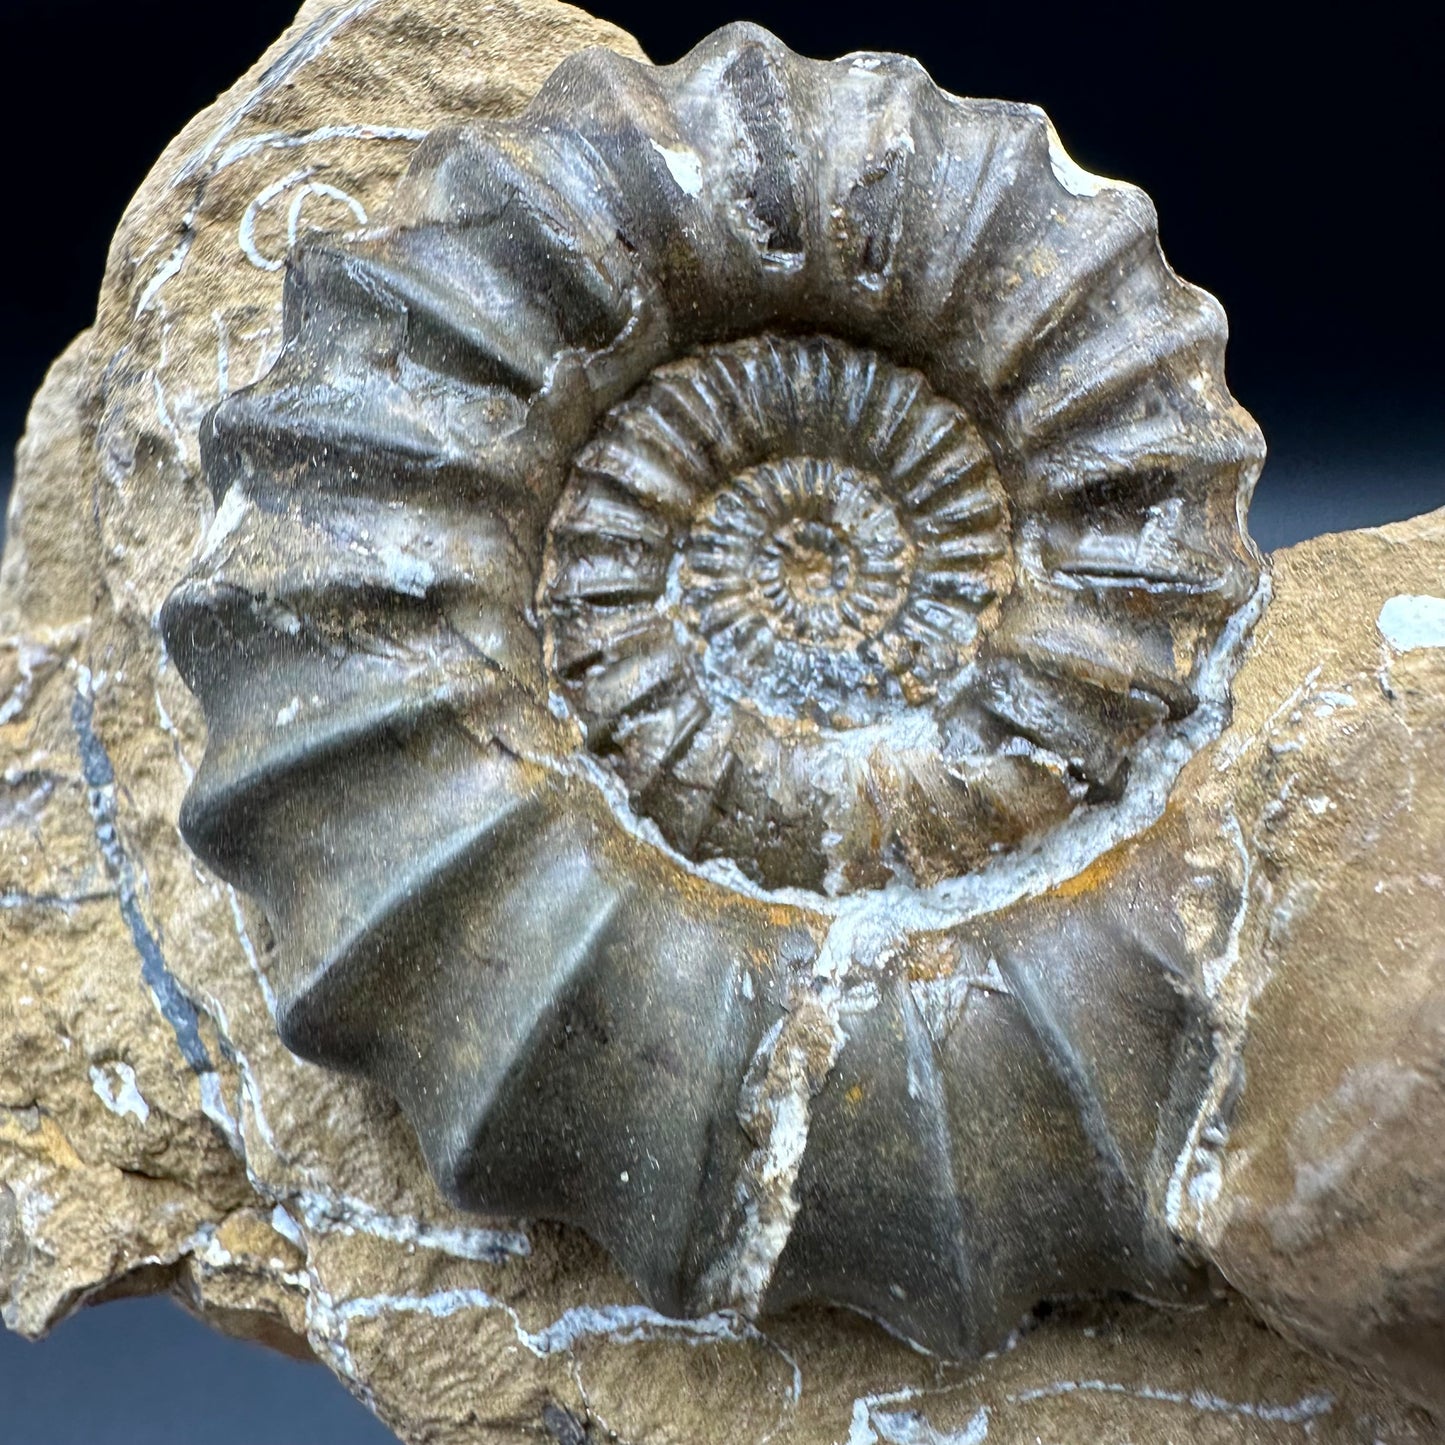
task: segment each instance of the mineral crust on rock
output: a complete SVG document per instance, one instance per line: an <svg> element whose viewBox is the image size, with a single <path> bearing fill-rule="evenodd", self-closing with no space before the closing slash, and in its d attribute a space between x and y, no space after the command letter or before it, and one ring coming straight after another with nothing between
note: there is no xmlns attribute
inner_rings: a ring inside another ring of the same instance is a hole
<svg viewBox="0 0 1445 1445"><path fill-rule="evenodd" d="M596 42L636 56L630 39L572 9L538 1L463 9L417 0L376 0L343 8L308 7L263 63L177 138L125 215L91 329L58 361L36 401L19 463L0 589L0 903L0 1306L6 1326L37 1337L82 1305L125 1292L167 1289L222 1329L321 1359L406 1441L848 1442L1223 1441L1433 1441L1445 1416L1445 1169L1438 1146L1445 1109L1445 920L1440 903L1445 854L1445 515L1305 544L1271 560L1272 596L1235 683L1233 722L1185 768L1150 832L1034 902L1061 915L1086 891L1138 889L1150 856L1174 855L1236 900L1204 976L1219 1023L1201 1111L1162 1191L1168 1227L1216 1285L1184 1311L1116 1301L1051 1310L982 1362L949 1365L916 1353L851 1314L810 1305L752 1325L731 1314L675 1321L648 1307L593 1243L567 1227L461 1215L436 1194L407 1123L383 1094L295 1059L274 1033L275 946L262 915L193 859L175 830L181 800L204 748L201 713L160 646L155 617L211 520L195 439L204 411L269 365L280 337L281 262L292 232L347 229L383 205L421 135L450 119L516 113L565 54ZM1178 894L1181 927L1203 931L1214 912Z"/></svg>

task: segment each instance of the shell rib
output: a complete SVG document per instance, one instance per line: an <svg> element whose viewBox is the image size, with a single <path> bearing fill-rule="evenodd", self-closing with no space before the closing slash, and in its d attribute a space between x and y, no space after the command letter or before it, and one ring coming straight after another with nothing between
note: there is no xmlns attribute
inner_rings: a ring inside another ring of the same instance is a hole
<svg viewBox="0 0 1445 1445"><path fill-rule="evenodd" d="M808 62L756 27L732 26L656 70L595 50L564 61L520 118L440 130L421 145L379 231L300 246L286 275L285 349L271 373L206 418L201 453L219 511L201 556L162 613L168 648L207 712L209 747L181 819L195 852L262 904L276 932L278 1029L298 1054L378 1080L406 1109L438 1181L464 1207L571 1221L601 1240L659 1309L761 1313L814 1299L859 1309L931 1351L986 1350L1041 1298L1106 1289L1175 1297L1192 1287L1161 1204L1211 1059L1199 940L1172 900L1203 888L1229 916L1231 886L1135 838L1182 761L1219 723L1231 650L1259 575L1241 520L1264 454L1257 428L1224 389L1222 310L1167 268L1144 195L1076 171L1036 109L945 96L912 61L877 54ZM1118 887L1061 887L1109 848Z"/></svg>

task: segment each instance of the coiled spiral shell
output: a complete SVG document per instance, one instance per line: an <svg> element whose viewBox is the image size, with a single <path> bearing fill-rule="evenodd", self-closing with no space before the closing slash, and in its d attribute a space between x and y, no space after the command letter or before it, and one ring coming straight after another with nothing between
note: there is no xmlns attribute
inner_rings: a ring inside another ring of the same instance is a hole
<svg viewBox="0 0 1445 1445"><path fill-rule="evenodd" d="M948 97L899 56L804 61L758 28L733 26L661 69L591 50L562 64L519 118L438 131L421 145L379 231L298 248L286 276L285 349L270 374L207 417L201 450L218 511L201 556L162 614L168 649L206 709L210 743L181 820L195 852L263 904L279 941L277 1025L294 1051L380 1081L407 1111L440 1184L467 1207L569 1220L594 1234L663 1310L760 1312L815 1298L864 1310L925 1347L956 1355L989 1347L1039 1297L1111 1288L1171 1296L1190 1286L1160 1206L1212 1049L1196 934L1161 903L1188 866L1137 841L1182 761L1219 724L1232 646L1259 572L1240 520L1263 455L1259 432L1224 389L1222 310L1168 270L1142 193L1077 171L1036 109ZM1116 845L1139 880L1125 903L1100 901L1068 881Z"/></svg>

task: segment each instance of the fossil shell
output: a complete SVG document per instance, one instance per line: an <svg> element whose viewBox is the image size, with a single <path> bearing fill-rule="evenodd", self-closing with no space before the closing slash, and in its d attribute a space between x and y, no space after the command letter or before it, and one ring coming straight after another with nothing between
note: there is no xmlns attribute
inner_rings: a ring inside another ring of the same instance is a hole
<svg viewBox="0 0 1445 1445"><path fill-rule="evenodd" d="M599 1238L661 1309L766 1311L813 1298L861 1309L931 1350L987 1349L1040 1297L1115 1288L1168 1298L1191 1286L1160 1205L1211 1055L1197 938L1167 904L1172 888L1223 886L1139 841L1183 760L1220 724L1232 657L1259 574L1241 519L1263 455L1258 430L1224 390L1222 310L1164 264L1147 198L1073 167L1037 109L945 96L912 61L877 54L807 62L760 29L720 30L677 65L653 69L595 50L563 63L520 118L435 132L419 149L381 230L300 247L287 272L285 351L269 375L210 414L201 443L218 510L201 556L162 614L168 648L205 708L211 738L181 824L201 858L262 902L277 934L278 1027L297 1053L378 1079L403 1105L443 1188L470 1208L571 1220ZM1066 881L1121 843L1127 890L1071 890Z"/></svg>

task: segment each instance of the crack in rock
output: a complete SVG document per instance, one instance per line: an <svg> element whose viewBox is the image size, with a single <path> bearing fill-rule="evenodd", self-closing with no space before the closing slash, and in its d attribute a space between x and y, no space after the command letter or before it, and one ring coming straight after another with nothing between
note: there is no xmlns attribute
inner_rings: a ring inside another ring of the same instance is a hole
<svg viewBox="0 0 1445 1445"><path fill-rule="evenodd" d="M757 1049L744 1080L736 1117L756 1147L744 1164L737 1188L743 1219L733 1243L700 1283L703 1300L713 1308L734 1308L750 1319L758 1316L778 1262L790 1236L799 1207L797 1183L808 1140L812 1100L822 1088L846 1041L838 1019L840 995L835 985L795 989L789 1001L789 1012L773 1026Z"/></svg>

